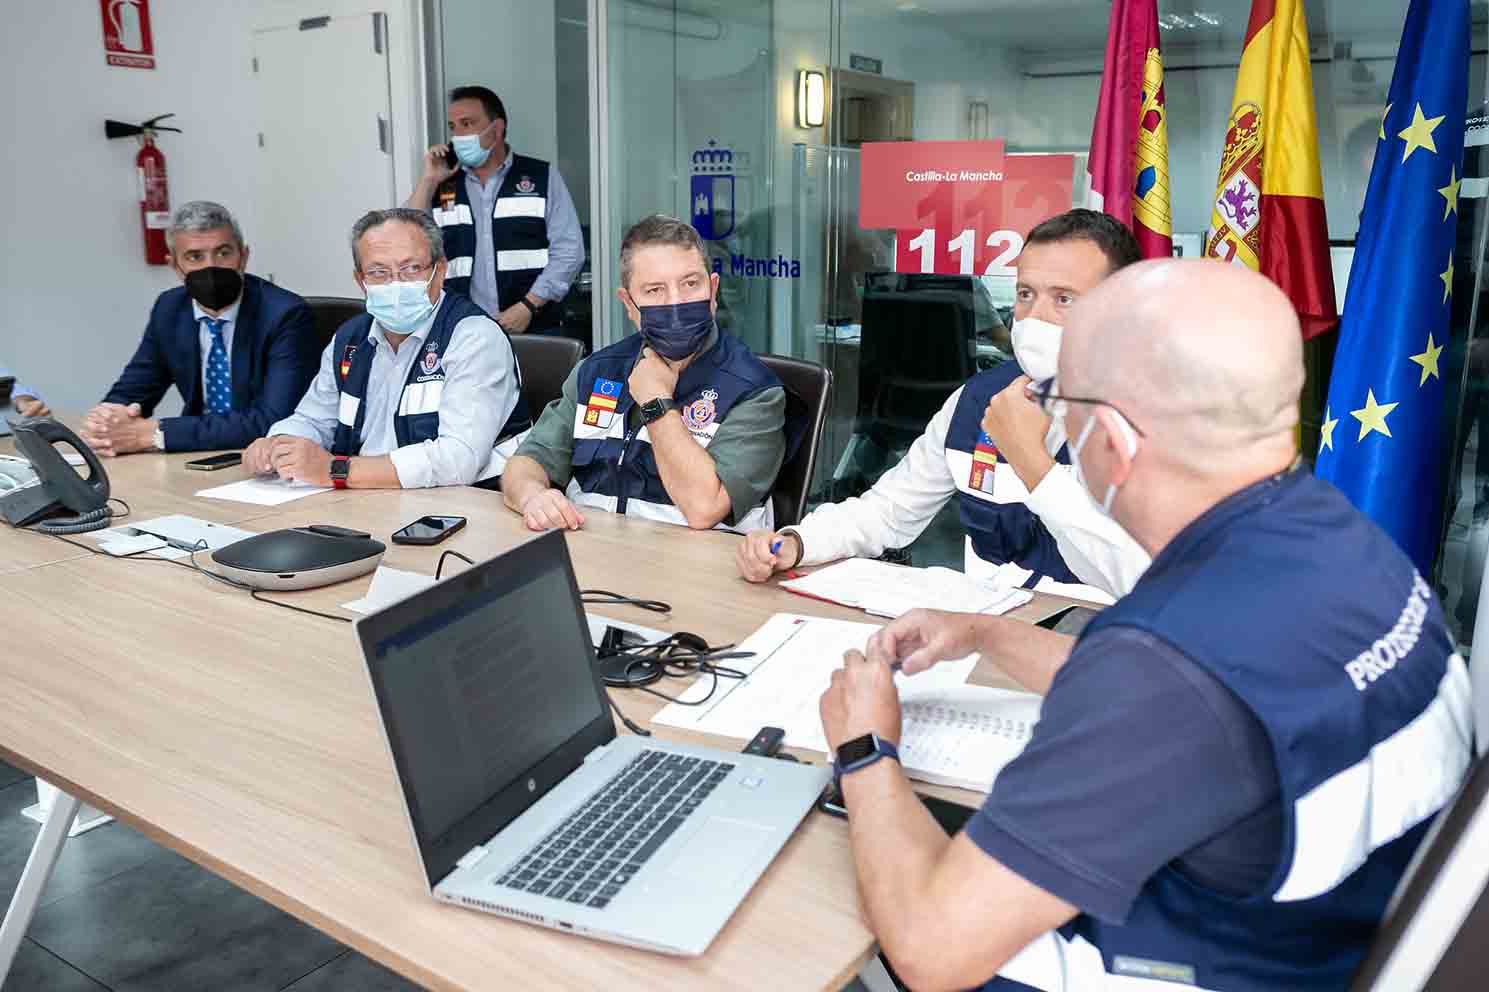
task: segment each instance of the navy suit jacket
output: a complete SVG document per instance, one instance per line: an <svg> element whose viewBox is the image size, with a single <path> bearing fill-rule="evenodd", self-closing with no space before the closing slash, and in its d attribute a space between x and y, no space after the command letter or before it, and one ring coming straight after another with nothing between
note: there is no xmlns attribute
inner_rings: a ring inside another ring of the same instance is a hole
<svg viewBox="0 0 1489 992"><path fill-rule="evenodd" d="M242 448L267 433L269 426L292 413L318 370L321 347L307 303L298 295L247 274L233 334L231 365L231 412L219 415L204 413L200 327L194 316L192 301L183 285L162 293L154 304L141 344L103 401L121 404L138 403L147 417L173 384L184 398L183 416L160 419L167 452Z"/></svg>

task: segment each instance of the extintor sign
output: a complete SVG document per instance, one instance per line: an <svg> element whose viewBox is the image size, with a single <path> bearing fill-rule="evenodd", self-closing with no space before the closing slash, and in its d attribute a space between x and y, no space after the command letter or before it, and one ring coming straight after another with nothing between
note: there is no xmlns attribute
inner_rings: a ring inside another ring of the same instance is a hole
<svg viewBox="0 0 1489 992"><path fill-rule="evenodd" d="M149 0L100 0L104 47L107 64L114 66L145 69L154 69L156 65L149 13Z"/></svg>

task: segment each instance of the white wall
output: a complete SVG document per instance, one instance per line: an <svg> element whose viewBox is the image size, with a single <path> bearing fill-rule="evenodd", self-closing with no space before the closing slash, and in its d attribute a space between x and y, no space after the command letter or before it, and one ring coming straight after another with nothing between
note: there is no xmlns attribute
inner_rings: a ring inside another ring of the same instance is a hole
<svg viewBox="0 0 1489 992"><path fill-rule="evenodd" d="M105 117L133 122L171 111L184 133L162 135L173 206L198 198L218 200L239 216L251 249L256 212L273 206L254 202L253 170L256 145L250 60L252 27L323 14L339 15L380 9L389 12L398 195L408 193L423 131L414 7L405 0L319 0L293 3L216 0L154 0L151 7L157 69L110 68L103 59L99 6L85 2L9 4L0 49L13 90L0 105L0 129L11 145L0 169L0 184L13 191L0 258L0 297L7 301L0 323L0 358L43 392L55 409L80 413L101 397L137 346L155 296L178 283L169 267L144 264L138 214L134 139L107 141L102 130ZM307 168L334 168L336 149L307 149ZM173 413L178 402L174 390L160 409Z"/></svg>
<svg viewBox="0 0 1489 992"><path fill-rule="evenodd" d="M443 0L444 79L448 89L461 85L483 85L495 91L505 104L513 149L552 162L557 156L554 0Z"/></svg>

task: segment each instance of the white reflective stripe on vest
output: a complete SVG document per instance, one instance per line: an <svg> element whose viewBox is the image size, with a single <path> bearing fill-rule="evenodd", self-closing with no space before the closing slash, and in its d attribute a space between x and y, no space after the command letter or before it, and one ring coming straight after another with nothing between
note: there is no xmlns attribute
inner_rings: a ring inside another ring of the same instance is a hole
<svg viewBox="0 0 1489 992"><path fill-rule="evenodd" d="M1100 950L1080 935L1068 941L1057 932L1052 931L1037 938L1011 959L997 972L998 977L1022 983L1045 992L1184 992L1212 992L1183 979L1186 970L1192 980L1192 966L1185 962L1159 962L1118 956L1113 960L1126 963L1124 974L1106 972ZM1168 973L1162 979L1135 972Z"/></svg>
<svg viewBox="0 0 1489 992"><path fill-rule="evenodd" d="M436 224L441 227L464 224L465 225L473 225L473 215L468 204L458 203L447 209L436 207L432 208L432 217Z"/></svg>
<svg viewBox="0 0 1489 992"><path fill-rule="evenodd" d="M585 422L587 407L579 404L576 408L573 432L575 440L584 440L623 439L625 435L624 420L618 413L607 411L600 414L600 424L591 425ZM716 422L696 431L690 430L691 437L702 447L708 449L720 425ZM633 443L651 444L648 427L643 426L633 438Z"/></svg>
<svg viewBox="0 0 1489 992"><path fill-rule="evenodd" d="M687 517L674 505L657 503L633 497L627 499L625 515L687 527ZM764 504L753 509L735 525L717 524L713 529L741 533L758 529L774 529L773 507L768 499ZM599 509L612 513L617 512L618 498L584 491L572 478L566 488L565 496L577 506Z"/></svg>
<svg viewBox="0 0 1489 992"><path fill-rule="evenodd" d="M546 198L535 196L511 196L498 198L495 203L492 216L496 219L528 217L542 219L546 218Z"/></svg>
<svg viewBox="0 0 1489 992"><path fill-rule="evenodd" d="M989 502L1000 504L1020 504L1028 501L1029 491L1009 462L999 462L992 469L992 492L974 489L970 486L974 455L970 452L947 448L945 452L946 463L958 490L962 493Z"/></svg>
<svg viewBox="0 0 1489 992"><path fill-rule="evenodd" d="M1329 891L1360 867L1374 850L1396 839L1438 811L1456 794L1470 764L1473 728L1470 681L1463 660L1455 653L1450 659L1434 700L1414 720L1375 746L1365 758L1322 783L1294 803L1295 837L1291 870L1273 897L1276 901L1308 900Z"/></svg>
<svg viewBox="0 0 1489 992"><path fill-rule="evenodd" d="M438 412L445 379L437 379L430 381L405 385L400 400L398 411L398 416L408 416Z"/></svg>
<svg viewBox="0 0 1489 992"><path fill-rule="evenodd" d="M344 391L340 394L338 408L338 421L345 426L354 428L356 424L356 418L361 402L361 398L349 394Z"/></svg>
<svg viewBox="0 0 1489 992"><path fill-rule="evenodd" d="M549 257L548 248L527 250L505 250L497 252L497 271L515 271L541 269L547 266Z"/></svg>
<svg viewBox="0 0 1489 992"><path fill-rule="evenodd" d="M505 465L515 454L521 443L531 430L522 432L503 441L495 446L485 465L477 477L478 482L501 476L504 472Z"/></svg>
<svg viewBox="0 0 1489 992"><path fill-rule="evenodd" d="M473 267L473 256L462 256L448 259L446 277L451 278L465 278L470 277Z"/></svg>

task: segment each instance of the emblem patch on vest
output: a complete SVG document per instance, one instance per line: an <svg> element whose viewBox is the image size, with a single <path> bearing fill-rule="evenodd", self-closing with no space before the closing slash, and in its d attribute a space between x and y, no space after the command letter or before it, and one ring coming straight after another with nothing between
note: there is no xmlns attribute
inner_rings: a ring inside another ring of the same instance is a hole
<svg viewBox="0 0 1489 992"><path fill-rule="evenodd" d="M537 187L530 177L524 175L516 185L515 190L521 194L532 194Z"/></svg>
<svg viewBox="0 0 1489 992"><path fill-rule="evenodd" d="M346 345L340 364L340 375L344 379L348 376L350 371L354 354L358 346L354 343Z"/></svg>
<svg viewBox="0 0 1489 992"><path fill-rule="evenodd" d="M452 209L456 202L457 195L453 186L447 186L441 188L439 192L440 196L441 208L445 210Z"/></svg>
<svg viewBox="0 0 1489 992"><path fill-rule="evenodd" d="M426 351L421 360L421 369L427 375L432 375L439 369L440 361L437 351L438 347L436 343L432 342L428 344Z"/></svg>
<svg viewBox="0 0 1489 992"><path fill-rule="evenodd" d="M972 457L969 488L989 495L993 494L993 478L997 461L998 451L991 437L984 432L979 435Z"/></svg>
<svg viewBox="0 0 1489 992"><path fill-rule="evenodd" d="M598 427L603 429L609 427L616 410L622 386L620 382L598 377L594 383L586 407L584 422L587 426Z"/></svg>
<svg viewBox="0 0 1489 992"><path fill-rule="evenodd" d="M695 433L701 432L714 423L716 416L716 403L719 394L714 389L707 389L702 393L700 398L687 405L683 411L683 417L689 430Z"/></svg>
<svg viewBox="0 0 1489 992"><path fill-rule="evenodd" d="M1124 955L1115 955L1113 959L1113 974L1188 985L1197 985L1196 969L1191 965L1138 958Z"/></svg>

